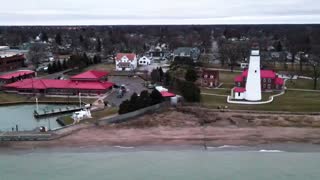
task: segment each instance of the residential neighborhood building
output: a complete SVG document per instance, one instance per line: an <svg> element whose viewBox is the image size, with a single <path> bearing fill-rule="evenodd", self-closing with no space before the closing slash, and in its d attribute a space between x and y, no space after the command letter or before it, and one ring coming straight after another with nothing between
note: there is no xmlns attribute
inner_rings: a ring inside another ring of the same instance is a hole
<svg viewBox="0 0 320 180"><path fill-rule="evenodd" d="M139 65L142 66L150 65L151 63L151 59L145 56L144 56L140 58L138 62Z"/></svg>
<svg viewBox="0 0 320 180"><path fill-rule="evenodd" d="M173 60L177 57L186 57L190 58L195 62L197 62L199 58L201 53L199 48L187 47L180 47L176 49L175 49L173 53Z"/></svg>
<svg viewBox="0 0 320 180"><path fill-rule="evenodd" d="M0 72L4 72L14 70L23 67L25 60L25 59L24 55L17 54L13 55L6 55L1 54L0 57Z"/></svg>
<svg viewBox="0 0 320 180"><path fill-rule="evenodd" d="M137 67L137 58L136 54L130 53L118 53L115 60L116 64L116 71L132 71L136 69Z"/></svg>
<svg viewBox="0 0 320 180"><path fill-rule="evenodd" d="M73 95L77 95L80 93L84 95L98 95L105 94L111 90L115 84L107 81L103 81L106 77L108 73L107 72L90 71L74 76L69 80L44 79L26 79L2 86L4 91L9 92L23 94L37 93L45 95L64 95L68 96Z"/></svg>
<svg viewBox="0 0 320 180"><path fill-rule="evenodd" d="M219 86L219 71L215 70L210 70L206 69L202 71L201 80L201 85L202 87L206 87L213 88Z"/></svg>
<svg viewBox="0 0 320 180"><path fill-rule="evenodd" d="M156 61L160 61L165 60L167 56L169 53L168 49L167 51L167 45L165 44L161 44L163 45L158 44L156 47L152 48L149 52L150 57L154 60Z"/></svg>

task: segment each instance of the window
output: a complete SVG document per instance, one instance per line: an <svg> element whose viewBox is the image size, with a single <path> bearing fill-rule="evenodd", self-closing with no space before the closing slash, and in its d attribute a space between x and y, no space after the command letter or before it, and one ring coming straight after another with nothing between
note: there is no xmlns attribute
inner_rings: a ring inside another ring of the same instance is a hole
<svg viewBox="0 0 320 180"><path fill-rule="evenodd" d="M271 79L269 77L268 82L271 83Z"/></svg>
<svg viewBox="0 0 320 180"><path fill-rule="evenodd" d="M204 78L208 78L208 75L206 74L205 73Z"/></svg>
<svg viewBox="0 0 320 180"><path fill-rule="evenodd" d="M268 89L271 89L271 84L268 84Z"/></svg>
<svg viewBox="0 0 320 180"><path fill-rule="evenodd" d="M242 95L240 94L242 93L238 92L238 96Z"/></svg>
<svg viewBox="0 0 320 180"><path fill-rule="evenodd" d="M212 75L209 77L212 79L214 79L214 76Z"/></svg>
<svg viewBox="0 0 320 180"><path fill-rule="evenodd" d="M266 84L263 84L263 89L266 89Z"/></svg>
<svg viewBox="0 0 320 180"><path fill-rule="evenodd" d="M264 78L263 77L263 82L266 83L266 79Z"/></svg>

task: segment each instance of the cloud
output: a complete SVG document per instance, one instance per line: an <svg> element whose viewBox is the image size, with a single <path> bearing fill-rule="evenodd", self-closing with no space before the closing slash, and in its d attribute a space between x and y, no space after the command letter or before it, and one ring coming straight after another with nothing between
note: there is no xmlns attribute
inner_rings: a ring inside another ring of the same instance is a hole
<svg viewBox="0 0 320 180"><path fill-rule="evenodd" d="M2 2L2 7L0 11L0 25L95 25L140 24L253 24L308 23L320 23L320 3L313 0L270 0L266 1L252 0L188 0L163 0L159 1L151 0L119 0L115 1L103 0L40 0L11 0Z"/></svg>

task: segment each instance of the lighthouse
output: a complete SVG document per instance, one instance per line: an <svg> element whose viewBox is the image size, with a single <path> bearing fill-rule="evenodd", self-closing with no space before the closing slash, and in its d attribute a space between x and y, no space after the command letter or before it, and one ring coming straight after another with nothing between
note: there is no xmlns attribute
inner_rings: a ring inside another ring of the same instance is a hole
<svg viewBox="0 0 320 180"><path fill-rule="evenodd" d="M261 88L261 84L260 65L260 54L258 49L255 49L251 51L251 54L249 64L248 74L246 84L246 91L245 100L250 101L259 101L262 99Z"/></svg>

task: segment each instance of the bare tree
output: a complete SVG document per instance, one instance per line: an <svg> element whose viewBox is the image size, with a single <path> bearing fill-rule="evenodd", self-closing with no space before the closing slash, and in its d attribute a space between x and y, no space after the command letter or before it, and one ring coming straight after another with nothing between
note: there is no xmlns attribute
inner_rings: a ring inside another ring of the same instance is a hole
<svg viewBox="0 0 320 180"><path fill-rule="evenodd" d="M35 65L36 69L42 60L43 62L43 60L46 56L46 45L42 43L34 43L30 48L27 56L28 60L34 64L32 65Z"/></svg>

